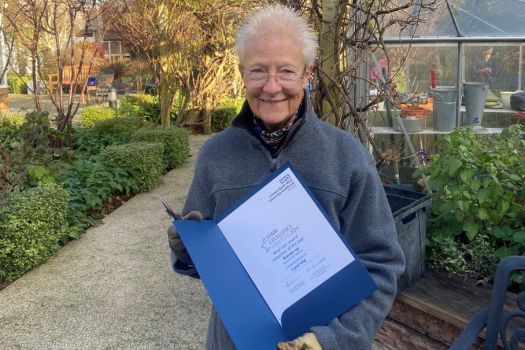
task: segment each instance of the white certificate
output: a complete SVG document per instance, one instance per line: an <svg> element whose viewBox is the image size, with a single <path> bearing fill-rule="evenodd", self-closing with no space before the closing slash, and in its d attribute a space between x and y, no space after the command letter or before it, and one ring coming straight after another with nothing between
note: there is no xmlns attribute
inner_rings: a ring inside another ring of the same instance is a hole
<svg viewBox="0 0 525 350"><path fill-rule="evenodd" d="M285 310L356 259L353 256L291 169L287 167L282 173L266 185L217 224L272 312L280 324L282 315Z"/></svg>

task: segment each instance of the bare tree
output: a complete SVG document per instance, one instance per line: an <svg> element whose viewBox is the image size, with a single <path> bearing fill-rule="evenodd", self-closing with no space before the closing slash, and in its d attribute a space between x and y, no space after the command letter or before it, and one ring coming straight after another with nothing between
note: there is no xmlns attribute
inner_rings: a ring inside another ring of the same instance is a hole
<svg viewBox="0 0 525 350"><path fill-rule="evenodd" d="M95 0L55 0L50 3L43 17L42 28L50 38L50 43L53 47L56 70L58 74L58 83L53 93L48 88L48 94L57 112L55 123L59 131L67 132L68 138L67 143L71 146L72 142L71 137L72 119L78 110L80 102L74 98L77 89L83 90L88 81L80 81L80 73L83 67L88 66L91 70L97 51L88 38L88 33L98 25L97 32L101 38L109 25L103 21L96 22L104 12L112 8L109 4L99 6ZM65 64L77 67L70 70L69 89L65 94L63 90L63 74ZM38 66L39 74L42 67Z"/></svg>
<svg viewBox="0 0 525 350"><path fill-rule="evenodd" d="M37 111L41 109L39 93L37 86L39 61L41 56L42 19L45 11L48 5L48 0L19 0L21 1L5 0L9 2L6 11L6 36L11 38L11 42L29 53L32 70L32 80L33 84L32 88L34 92L34 106Z"/></svg>
<svg viewBox="0 0 525 350"><path fill-rule="evenodd" d="M232 91L234 81L240 79L237 70L237 60L233 51L233 38L235 30L246 13L252 9L255 3L250 1L239 2L230 0L219 2L211 0L201 1L192 11L199 29L198 36L187 60L184 61L184 75L182 79L189 97L188 112L176 121L178 125L191 124L200 125L205 133L211 133L211 121L212 111L221 97Z"/></svg>
<svg viewBox="0 0 525 350"><path fill-rule="evenodd" d="M320 58L315 69L316 75L312 97L315 109L321 118L353 133L364 143L371 145L379 162L384 161L384 153L376 146L366 121L366 112L374 105L385 98L395 76L386 75L384 80L371 81L366 73L372 68L377 68L371 58L375 54L386 59L389 67L389 55L384 42L385 33L404 31L410 35L414 35L415 29L422 20L422 15L435 9L436 0L423 1L415 0L402 1L380 0L373 1L353 0L285 0L280 2L302 10L313 23L319 35ZM370 88L376 88L379 96L371 101L357 100L359 96L364 97Z"/></svg>
<svg viewBox="0 0 525 350"><path fill-rule="evenodd" d="M7 0L1 0L0 3L0 87L4 81L10 62L12 55L14 44L14 38L9 38L4 28L4 18L6 15L6 9L8 5Z"/></svg>
<svg viewBox="0 0 525 350"><path fill-rule="evenodd" d="M116 21L116 29L135 49L146 57L156 73L156 80L159 86L159 96L161 107L161 124L168 126L170 122L169 115L174 96L178 91L182 102L176 125L201 125L205 133L211 131L211 111L219 100L232 86L231 82L235 80L235 70L236 62L232 51L233 45L233 31L245 12L256 1L240 1L228 0L220 2L209 0L200 1L168 0L124 0L124 12Z"/></svg>
<svg viewBox="0 0 525 350"><path fill-rule="evenodd" d="M33 88L35 95L35 109L40 110L37 81L47 82L43 60L44 53L50 53L53 58L52 70L58 74L57 88L52 91L47 85L47 93L57 112L55 122L57 129L67 135L67 144L72 146L71 132L72 120L78 109L80 102L75 97L76 92L83 89L87 82L79 78L83 67L92 67L97 51L88 37L88 33L95 27L100 34L104 34L107 24L102 21L97 21L105 11L112 9L110 0L101 5L92 0L11 0L8 10L10 36L17 38L19 44L29 52L31 57ZM70 81L68 93L64 93L64 68L67 64L77 68L71 69L67 80ZM56 147L62 147L63 140L56 140Z"/></svg>
<svg viewBox="0 0 525 350"><path fill-rule="evenodd" d="M125 0L120 3L116 4L121 14L116 18L112 29L119 33L125 40L129 42L135 52L142 54L147 60L155 74L155 80L158 86L161 125L166 126L171 125L170 114L173 100L182 83L180 79L181 74L180 69L181 53L184 49L183 41L194 36L195 26L189 17L191 16L185 8L183 1L173 0Z"/></svg>

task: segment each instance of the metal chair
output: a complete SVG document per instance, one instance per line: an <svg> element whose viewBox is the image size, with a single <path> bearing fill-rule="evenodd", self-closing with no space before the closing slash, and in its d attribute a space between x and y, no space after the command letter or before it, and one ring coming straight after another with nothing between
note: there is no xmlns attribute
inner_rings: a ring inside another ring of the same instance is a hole
<svg viewBox="0 0 525 350"><path fill-rule="evenodd" d="M525 328L520 327L514 330L510 337L510 343L506 333L509 322L514 318L520 318L525 319L525 292L518 293L517 304L517 310L511 311L504 310L507 288L510 275L513 271L525 270L525 256L511 256L502 260L498 265L492 291L491 301L489 306L479 311L470 321L467 326L448 350L454 350L469 349L483 330L486 329L486 335L484 347L487 350L496 350L498 345L498 339L501 339L504 349L518 349L519 343L525 344Z"/></svg>

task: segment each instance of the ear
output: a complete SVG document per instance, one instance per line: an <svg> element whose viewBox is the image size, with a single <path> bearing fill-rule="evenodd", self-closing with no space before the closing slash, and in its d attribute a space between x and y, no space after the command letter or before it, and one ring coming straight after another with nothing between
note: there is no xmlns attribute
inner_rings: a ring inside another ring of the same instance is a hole
<svg viewBox="0 0 525 350"><path fill-rule="evenodd" d="M305 70L303 80L304 84L312 77L313 71L313 65L310 65L305 68Z"/></svg>

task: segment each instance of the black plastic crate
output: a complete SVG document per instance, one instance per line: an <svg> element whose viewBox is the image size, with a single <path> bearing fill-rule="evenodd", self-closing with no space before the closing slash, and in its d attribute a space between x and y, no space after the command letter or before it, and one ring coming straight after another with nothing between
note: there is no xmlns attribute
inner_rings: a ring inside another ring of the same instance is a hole
<svg viewBox="0 0 525 350"><path fill-rule="evenodd" d="M431 207L432 201L429 195L405 189L398 186L384 186L385 190L395 223L399 241L404 253L406 262L406 270L400 277L398 283L398 292L402 291L422 277L425 269L425 250L427 218L427 209Z"/></svg>

